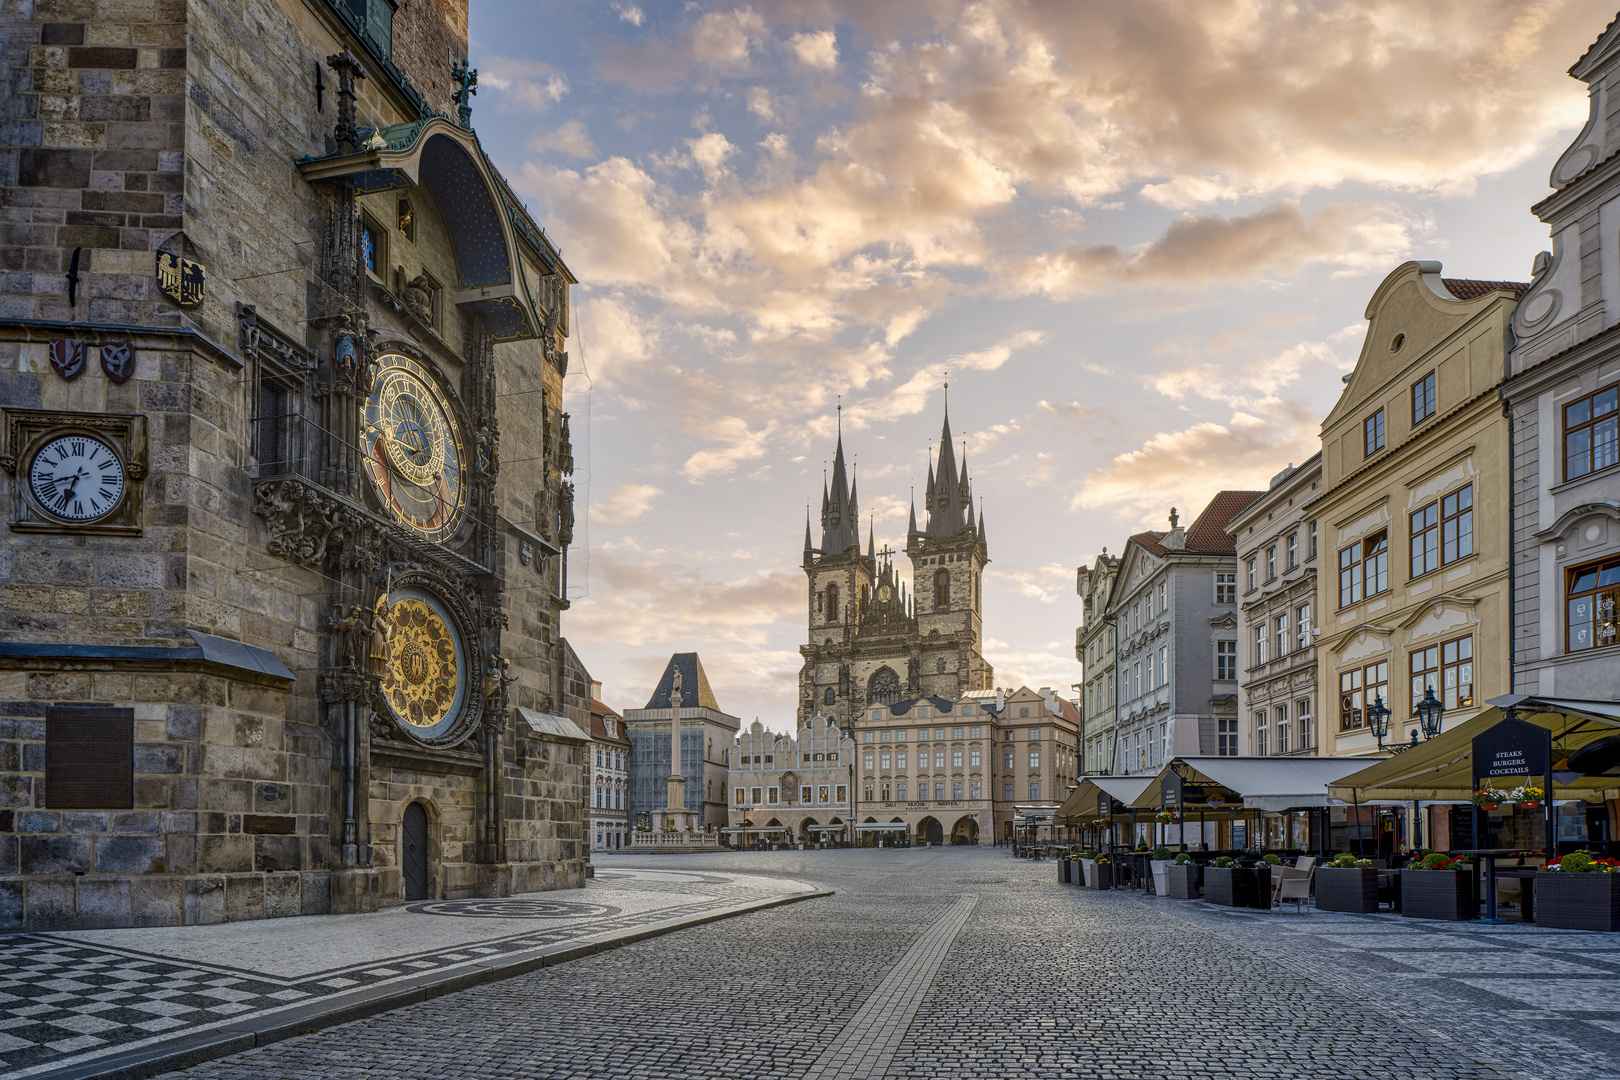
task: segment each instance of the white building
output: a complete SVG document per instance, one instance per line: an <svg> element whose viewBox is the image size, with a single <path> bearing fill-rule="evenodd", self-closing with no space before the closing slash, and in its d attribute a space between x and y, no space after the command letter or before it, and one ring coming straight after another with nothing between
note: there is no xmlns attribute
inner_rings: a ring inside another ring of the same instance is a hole
<svg viewBox="0 0 1620 1080"><path fill-rule="evenodd" d="M758 719L738 735L728 754L728 781L731 793L727 834L734 843L750 844L762 839L774 842L823 840L852 841L854 739L818 712L795 738L766 731Z"/></svg>
<svg viewBox="0 0 1620 1080"><path fill-rule="evenodd" d="M601 681L591 682L591 741L588 751L587 807L592 850L616 850L630 845L628 813L630 745L621 717L601 701Z"/></svg>

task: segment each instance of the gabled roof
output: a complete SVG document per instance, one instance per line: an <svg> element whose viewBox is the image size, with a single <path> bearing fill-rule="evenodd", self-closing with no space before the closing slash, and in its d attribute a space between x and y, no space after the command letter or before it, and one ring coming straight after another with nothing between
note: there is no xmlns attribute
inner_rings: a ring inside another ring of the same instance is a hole
<svg viewBox="0 0 1620 1080"><path fill-rule="evenodd" d="M1568 74L1583 81L1588 81L1585 76L1591 73L1587 70L1589 58L1595 60L1600 47L1616 28L1617 23L1620 23L1620 14L1611 20L1588 48L1568 70Z"/></svg>
<svg viewBox="0 0 1620 1080"><path fill-rule="evenodd" d="M697 653L673 653L645 709L667 709L672 707L671 698L674 671L679 668L682 679L682 708L706 707L723 713L715 698Z"/></svg>
<svg viewBox="0 0 1620 1080"><path fill-rule="evenodd" d="M1227 524L1239 513L1264 494L1264 491L1226 490L1218 493L1211 502L1187 530L1186 550L1201 553L1235 553L1235 540L1226 530Z"/></svg>

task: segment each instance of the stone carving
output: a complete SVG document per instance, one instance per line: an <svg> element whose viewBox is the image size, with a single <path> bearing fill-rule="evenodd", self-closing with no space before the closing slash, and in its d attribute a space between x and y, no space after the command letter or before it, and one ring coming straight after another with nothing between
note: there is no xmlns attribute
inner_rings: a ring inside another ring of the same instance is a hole
<svg viewBox="0 0 1620 1080"><path fill-rule="evenodd" d="M294 479L289 479L259 486L255 493L255 512L267 519L268 541L267 548L270 554L291 559L306 564L319 564L324 558L328 539L336 526L337 508L308 485Z"/></svg>
<svg viewBox="0 0 1620 1080"><path fill-rule="evenodd" d="M392 652L392 640L395 628L387 591L380 591L373 609L371 628L371 648L369 660L369 669L372 674L381 674L391 660Z"/></svg>
<svg viewBox="0 0 1620 1080"><path fill-rule="evenodd" d="M339 623L338 630L341 666L346 669L354 669L360 667L363 660L369 656L369 641L372 632L364 617L362 609L357 605L350 607L348 616Z"/></svg>
<svg viewBox="0 0 1620 1080"><path fill-rule="evenodd" d="M565 548L571 543L574 527L574 486L570 483L563 483L559 490L558 518L559 522L558 534L559 546Z"/></svg>
<svg viewBox="0 0 1620 1080"><path fill-rule="evenodd" d="M404 301L410 313L423 323L431 326L433 322L432 287L425 273L420 274L404 285Z"/></svg>
<svg viewBox="0 0 1620 1080"><path fill-rule="evenodd" d="M356 381L360 364L360 337L353 327L351 318L347 313L339 317L339 325L334 334L333 359L333 369L339 380L352 385Z"/></svg>
<svg viewBox="0 0 1620 1080"><path fill-rule="evenodd" d="M481 476L493 481L499 473L499 432L492 425L486 424L480 426L475 433L476 453L476 470Z"/></svg>
<svg viewBox="0 0 1620 1080"><path fill-rule="evenodd" d="M518 681L517 677L509 674L510 662L505 657L493 657L485 672L483 687L486 708L492 714L503 717L510 706L510 685Z"/></svg>
<svg viewBox="0 0 1620 1080"><path fill-rule="evenodd" d="M571 476L574 471L574 461L571 444L570 421L570 414L563 412L560 416L560 424L558 454L559 471L565 476Z"/></svg>
<svg viewBox="0 0 1620 1080"><path fill-rule="evenodd" d="M338 120L333 132L339 153L355 153L359 148L359 134L355 124L355 79L366 79L365 70L345 46L344 52L328 55L325 63L338 75Z"/></svg>

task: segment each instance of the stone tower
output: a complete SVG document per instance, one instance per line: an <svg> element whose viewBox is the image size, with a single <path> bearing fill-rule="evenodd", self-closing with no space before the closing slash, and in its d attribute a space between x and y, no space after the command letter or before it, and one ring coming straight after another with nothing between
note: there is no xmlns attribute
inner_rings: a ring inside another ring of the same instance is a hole
<svg viewBox="0 0 1620 1080"><path fill-rule="evenodd" d="M841 433L836 448L830 488L823 486L821 545L817 548L807 519L802 564L807 577L807 643L800 648L805 662L801 671L799 718L802 726L818 713L846 727L874 707L895 705L925 697L954 700L964 692L991 688L993 672L982 656L982 570L988 560L982 516L974 513L965 459L958 465L946 416L938 461L931 460L925 494L927 527L919 530L913 505L905 552L912 562L915 590L896 572L892 549L879 550L870 528L862 551L856 483L848 479Z"/></svg>

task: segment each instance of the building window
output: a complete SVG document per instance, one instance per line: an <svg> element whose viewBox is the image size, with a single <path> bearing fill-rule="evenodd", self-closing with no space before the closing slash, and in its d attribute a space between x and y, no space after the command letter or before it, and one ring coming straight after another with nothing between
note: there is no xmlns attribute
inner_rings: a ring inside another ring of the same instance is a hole
<svg viewBox="0 0 1620 1080"><path fill-rule="evenodd" d="M955 740L959 740L963 738L964 729L960 727L955 727L951 729L952 733L951 738Z"/></svg>
<svg viewBox="0 0 1620 1080"><path fill-rule="evenodd" d="M1236 573L1216 572L1215 577L1215 604L1232 604L1236 602Z"/></svg>
<svg viewBox="0 0 1620 1080"><path fill-rule="evenodd" d="M1613 645L1617 642L1617 611L1620 607L1620 558L1570 570L1567 575L1567 649L1572 652Z"/></svg>
<svg viewBox="0 0 1620 1080"><path fill-rule="evenodd" d="M1473 667L1472 635L1410 653L1412 715L1416 716L1416 705L1423 699L1425 691L1432 688L1448 710L1474 704L1472 671Z"/></svg>
<svg viewBox="0 0 1620 1080"><path fill-rule="evenodd" d="M875 733L870 730L863 732L863 742L868 744L875 742Z"/></svg>
<svg viewBox="0 0 1620 1080"><path fill-rule="evenodd" d="M1388 589L1388 542L1387 531L1381 531L1363 540L1355 542L1339 551L1340 581L1340 608L1346 607Z"/></svg>
<svg viewBox="0 0 1620 1080"><path fill-rule="evenodd" d="M875 755L868 751L864 756L864 768L867 770L873 770L875 766Z"/></svg>
<svg viewBox="0 0 1620 1080"><path fill-rule="evenodd" d="M1265 561L1266 569L1266 579L1268 582L1276 578L1276 546L1272 545L1266 549Z"/></svg>
<svg viewBox="0 0 1620 1080"><path fill-rule="evenodd" d="M945 732L943 728L933 729L933 738L936 742L945 738Z"/></svg>
<svg viewBox="0 0 1620 1080"><path fill-rule="evenodd" d="M945 801L945 781L935 781L933 786L934 798L935 801Z"/></svg>
<svg viewBox="0 0 1620 1080"><path fill-rule="evenodd" d="M889 783L885 782L880 784L880 801L886 803L892 801L891 787Z"/></svg>
<svg viewBox="0 0 1620 1080"><path fill-rule="evenodd" d="M1010 770L1014 768L1014 753L1009 751L1004 754L1004 769Z"/></svg>
<svg viewBox="0 0 1620 1080"><path fill-rule="evenodd" d="M1385 447L1385 414L1382 408L1364 420L1364 456L1368 457Z"/></svg>
<svg viewBox="0 0 1620 1080"><path fill-rule="evenodd" d="M836 785L836 805L844 805L847 801L847 785Z"/></svg>
<svg viewBox="0 0 1620 1080"><path fill-rule="evenodd" d="M1163 646L1159 651L1159 681L1160 685L1167 685L1168 681L1168 646Z"/></svg>
<svg viewBox="0 0 1620 1080"><path fill-rule="evenodd" d="M766 801L768 805L774 806L778 804L779 800L779 789L773 786L767 788L767 796Z"/></svg>
<svg viewBox="0 0 1620 1080"><path fill-rule="evenodd" d="M904 780L896 783L896 793L895 791L896 800L903 802L908 800L908 785Z"/></svg>
<svg viewBox="0 0 1620 1080"><path fill-rule="evenodd" d="M1620 402L1620 386L1611 386L1564 407L1565 480L1571 480L1613 466L1620 460L1620 431L1616 428L1620 415L1616 407Z"/></svg>
<svg viewBox="0 0 1620 1080"><path fill-rule="evenodd" d="M1441 557L1443 563L1450 564L1473 554L1472 486L1468 485L1441 499Z"/></svg>
<svg viewBox="0 0 1620 1080"><path fill-rule="evenodd" d="M879 733L879 742L884 743L890 743L892 732L886 728Z"/></svg>
<svg viewBox="0 0 1620 1080"><path fill-rule="evenodd" d="M1019 718L1026 718L1030 715L1028 707L1021 707L1019 711Z"/></svg>
<svg viewBox="0 0 1620 1080"><path fill-rule="evenodd" d="M880 766L882 770L887 771L891 769L891 756L887 751L880 755Z"/></svg>
<svg viewBox="0 0 1620 1080"><path fill-rule="evenodd" d="M1218 732L1218 756L1238 756L1238 717L1217 717Z"/></svg>
<svg viewBox="0 0 1620 1080"><path fill-rule="evenodd" d="M969 751L969 766L976 768L981 767L981 751L978 749L973 749Z"/></svg>
<svg viewBox="0 0 1620 1080"><path fill-rule="evenodd" d="M1315 558L1318 550L1317 539L1318 532L1317 527L1317 522L1313 520L1309 524L1308 558Z"/></svg>
<svg viewBox="0 0 1620 1080"><path fill-rule="evenodd" d="M1220 680L1235 680L1237 676L1237 644L1235 640L1216 641L1216 672L1215 679Z"/></svg>
<svg viewBox="0 0 1620 1080"><path fill-rule="evenodd" d="M801 803L806 805L813 803L813 790L811 786L801 786Z"/></svg>
<svg viewBox="0 0 1620 1080"><path fill-rule="evenodd" d="M982 792L981 781L977 780L973 780L969 782L969 797L973 800L978 800L982 798Z"/></svg>
<svg viewBox="0 0 1620 1080"><path fill-rule="evenodd" d="M908 754L904 751L898 751L896 754L896 765L898 770L905 770L907 767Z"/></svg>
<svg viewBox="0 0 1620 1080"><path fill-rule="evenodd" d="M1289 752L1288 740L1289 742L1288 709L1286 705L1276 707L1274 711L1276 722L1276 735L1273 753L1278 754L1285 754Z"/></svg>
<svg viewBox="0 0 1620 1080"><path fill-rule="evenodd" d="M744 788L740 787L734 789L735 804L740 807L746 805L746 793Z"/></svg>
<svg viewBox="0 0 1620 1080"><path fill-rule="evenodd" d="M1364 706L1377 700L1388 702L1388 690L1387 686L1388 662L1381 662L1341 673L1341 731L1353 731L1364 727L1366 720Z"/></svg>
<svg viewBox="0 0 1620 1080"><path fill-rule="evenodd" d="M874 801L874 786L871 782L863 785L863 797L866 802L870 802Z"/></svg>
<svg viewBox="0 0 1620 1080"><path fill-rule="evenodd" d="M1253 591L1256 587L1256 560L1250 559L1246 562L1247 575L1247 591Z"/></svg>
<svg viewBox="0 0 1620 1080"><path fill-rule="evenodd" d="M1263 622L1252 627L1253 644L1253 662L1255 666L1263 664L1267 661L1266 639L1266 628Z"/></svg>
<svg viewBox="0 0 1620 1080"><path fill-rule="evenodd" d="M1410 575L1414 578L1432 571L1439 566L1439 505L1436 501L1410 515Z"/></svg>
<svg viewBox="0 0 1620 1080"><path fill-rule="evenodd" d="M826 588L825 610L826 618L829 623L838 621L839 615L839 590L837 584L831 584Z"/></svg>
<svg viewBox="0 0 1620 1080"><path fill-rule="evenodd" d="M1014 800L1014 784L1011 782L1005 782L1003 785L1003 800L1010 802Z"/></svg>
<svg viewBox="0 0 1620 1080"><path fill-rule="evenodd" d="M1296 651L1301 651L1309 647L1311 640L1311 615L1310 604L1306 603L1298 607L1295 612L1296 622Z"/></svg>
<svg viewBox="0 0 1620 1080"><path fill-rule="evenodd" d="M1039 749L1031 749L1028 754L1029 768L1035 769L1040 767L1040 753Z"/></svg>
<svg viewBox="0 0 1620 1080"><path fill-rule="evenodd" d="M903 743L907 741L908 731L905 729L898 729L895 734L895 742Z"/></svg>
<svg viewBox="0 0 1620 1080"><path fill-rule="evenodd" d="M754 805L760 805L762 802L762 789L758 787L751 788L751 800Z"/></svg>
<svg viewBox="0 0 1620 1080"><path fill-rule="evenodd" d="M949 571L942 568L934 573L934 609L945 609L949 607Z"/></svg>
<svg viewBox="0 0 1620 1080"><path fill-rule="evenodd" d="M1287 539L1287 565L1290 570L1298 565L1298 534L1296 532L1290 534Z"/></svg>
<svg viewBox="0 0 1620 1080"><path fill-rule="evenodd" d="M1310 749L1312 744L1311 733L1311 718L1310 699L1297 699L1295 708L1296 748L1301 751Z"/></svg>
<svg viewBox="0 0 1620 1080"><path fill-rule="evenodd" d="M386 254L382 239L382 231L369 216L362 216L359 227L359 235L362 260L367 272L381 279L386 264Z"/></svg>
<svg viewBox="0 0 1620 1080"><path fill-rule="evenodd" d="M1255 756L1266 756L1267 752L1268 732L1268 714L1263 710L1253 714L1255 733Z"/></svg>
<svg viewBox="0 0 1620 1080"><path fill-rule="evenodd" d="M961 801L963 797L963 782L959 780L951 781L952 799L955 801Z"/></svg>
<svg viewBox="0 0 1620 1080"><path fill-rule="evenodd" d="M1032 728L1028 730L1027 737L1029 741L1038 741L1041 736L1041 731L1037 728Z"/></svg>
<svg viewBox="0 0 1620 1080"><path fill-rule="evenodd" d="M1288 653L1289 632L1287 614L1275 616L1274 623L1274 644L1275 656L1280 658Z"/></svg>
<svg viewBox="0 0 1620 1080"><path fill-rule="evenodd" d="M982 738L982 728L977 726L969 728L969 737L973 739L978 739Z"/></svg>
<svg viewBox="0 0 1620 1080"><path fill-rule="evenodd" d="M1431 372L1412 386L1412 420L1414 427L1435 413L1435 373Z"/></svg>
<svg viewBox="0 0 1620 1080"><path fill-rule="evenodd" d="M871 717L874 722L880 722L883 718L881 710L874 710Z"/></svg>
<svg viewBox="0 0 1620 1080"><path fill-rule="evenodd" d="M957 749L952 751L952 768L961 768L963 765L963 750Z"/></svg>
<svg viewBox="0 0 1620 1080"><path fill-rule="evenodd" d="M824 692L823 698L826 705L830 705L834 704L835 698L835 690L831 687L827 687Z"/></svg>

